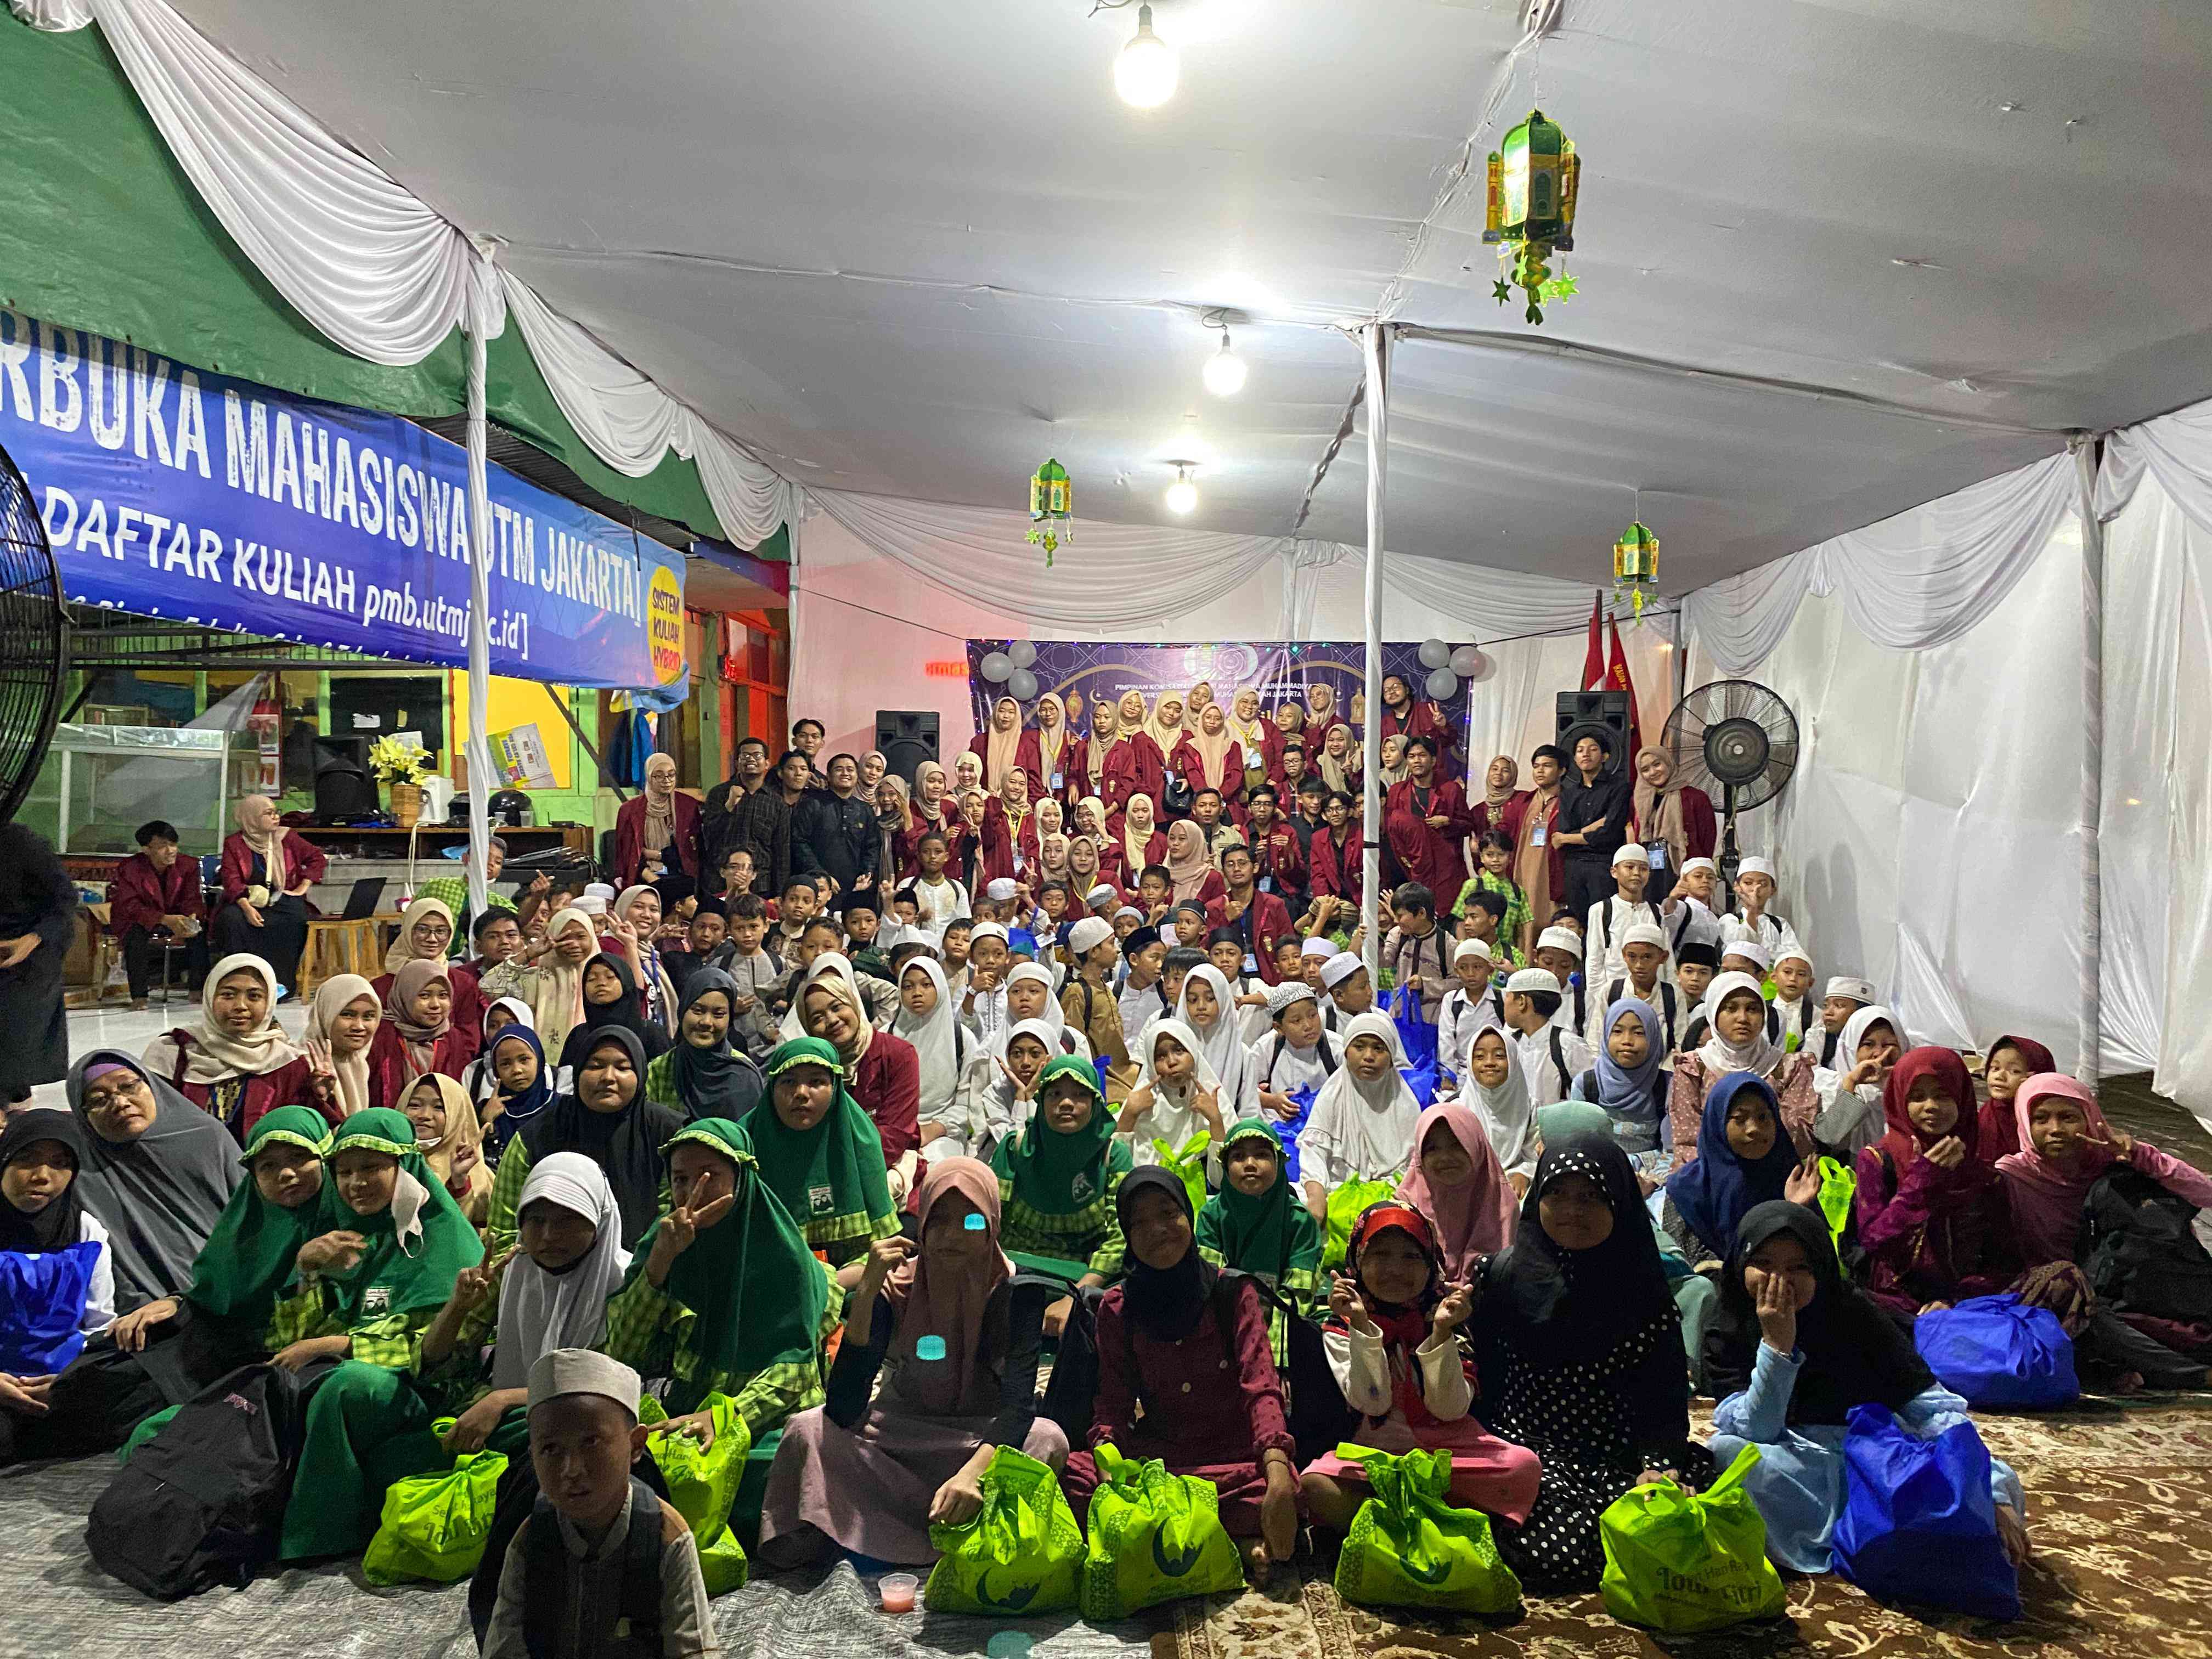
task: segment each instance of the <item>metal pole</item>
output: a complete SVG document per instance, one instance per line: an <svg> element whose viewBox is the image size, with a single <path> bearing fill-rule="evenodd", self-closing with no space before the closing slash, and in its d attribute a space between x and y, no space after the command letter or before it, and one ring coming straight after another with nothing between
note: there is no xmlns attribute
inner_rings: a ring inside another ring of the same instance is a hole
<svg viewBox="0 0 2212 1659"><path fill-rule="evenodd" d="M1382 801L1381 782L1382 574L1388 416L1388 382L1392 325L1377 320L1363 328L1367 453L1364 685L1365 696L1363 848L1364 959L1372 982L1379 992L1381 929L1373 918L1382 878Z"/></svg>
<svg viewBox="0 0 2212 1659"><path fill-rule="evenodd" d="M2095 440L2081 434L2072 442L2078 478L2082 548L2081 573L2083 749L2081 771L2081 1014L2076 1078L2094 1089L2100 1076L2101 1025L2101 880L2100 871L2101 769L2103 741L2101 596L2104 574L2104 542L2094 501L2099 449Z"/></svg>
<svg viewBox="0 0 2212 1659"><path fill-rule="evenodd" d="M492 522L488 494L487 340L487 301L479 298L471 305L466 431L471 577L469 607L469 705L465 748L470 784L467 874L471 914L481 917L488 905L489 799L497 781L488 744L489 650L489 576L492 556Z"/></svg>

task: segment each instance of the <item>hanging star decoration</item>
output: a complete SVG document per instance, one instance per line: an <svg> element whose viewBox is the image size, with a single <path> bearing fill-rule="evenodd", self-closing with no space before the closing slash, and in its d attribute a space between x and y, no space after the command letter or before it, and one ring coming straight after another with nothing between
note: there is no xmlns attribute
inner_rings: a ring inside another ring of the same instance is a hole
<svg viewBox="0 0 2212 1659"><path fill-rule="evenodd" d="M1047 568L1053 568L1054 553L1062 538L1060 526L1066 526L1065 538L1073 543L1072 483L1066 471L1056 460L1048 458L1030 481L1030 513L1034 526L1024 539L1045 550Z"/></svg>
<svg viewBox="0 0 2212 1659"><path fill-rule="evenodd" d="M1576 282L1562 270L1555 274L1549 262L1556 254L1571 251L1580 166L1573 144L1539 109L1507 133L1501 149L1488 155L1488 189L1485 240L1498 247L1501 275L1492 296L1504 305L1517 286L1527 296L1526 321L1540 325L1545 318L1540 301L1555 301L1577 294Z"/></svg>

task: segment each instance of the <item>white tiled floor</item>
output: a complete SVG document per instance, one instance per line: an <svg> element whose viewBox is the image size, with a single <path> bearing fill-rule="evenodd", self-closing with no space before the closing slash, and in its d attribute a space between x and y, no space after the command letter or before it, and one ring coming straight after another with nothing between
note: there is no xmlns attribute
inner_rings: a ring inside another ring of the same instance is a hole
<svg viewBox="0 0 2212 1659"><path fill-rule="evenodd" d="M106 1009L71 1011L68 1016L70 1054L74 1058L93 1049L112 1048L138 1054L153 1038L197 1014L197 1001L176 992L166 1009L157 1003L143 1012L132 1012L121 1004ZM281 1005L277 1016L285 1030L297 1039L304 1030L307 1012L306 1004ZM60 1107L67 1105L64 1084L57 1082L33 1088L33 1103Z"/></svg>

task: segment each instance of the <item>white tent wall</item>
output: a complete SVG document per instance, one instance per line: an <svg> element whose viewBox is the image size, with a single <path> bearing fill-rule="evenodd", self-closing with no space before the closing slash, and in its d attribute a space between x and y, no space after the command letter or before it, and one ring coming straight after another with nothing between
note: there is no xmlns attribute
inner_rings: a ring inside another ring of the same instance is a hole
<svg viewBox="0 0 2212 1659"><path fill-rule="evenodd" d="M2070 519L2054 533L2011 591L1978 625L1950 643L1917 652L1891 651L1865 639L1837 593L1806 597L1776 650L1750 673L1788 701L1802 726L1800 763L1780 801L1739 817L1739 848L1777 856L1779 912L1798 923L1820 973L1864 973L1905 1019L1912 1040L1978 1048L2006 1030L2039 1037L2069 1064L2080 1024L2080 776L2081 746L2081 532ZM1721 678L1692 642L1690 684ZM2107 920L2108 947L2135 948L2114 934Z"/></svg>
<svg viewBox="0 0 2212 1659"><path fill-rule="evenodd" d="M2184 513L2156 477L2145 477L2128 506L2106 526L2106 732L2102 848L2105 953L2103 1021L2107 1066L2154 1067L2154 1084L2212 1126L2212 756L2205 739L2212 726L2212 533Z"/></svg>

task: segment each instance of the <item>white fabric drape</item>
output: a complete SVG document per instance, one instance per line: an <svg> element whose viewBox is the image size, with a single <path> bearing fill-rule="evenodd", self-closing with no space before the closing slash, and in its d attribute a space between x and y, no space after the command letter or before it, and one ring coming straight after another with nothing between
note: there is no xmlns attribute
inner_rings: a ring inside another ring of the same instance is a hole
<svg viewBox="0 0 2212 1659"><path fill-rule="evenodd" d="M1315 638L1315 619L1320 599L1322 573L1347 560L1362 556L1340 543L1300 540L1291 543L1282 553L1282 603L1278 638L1298 641Z"/></svg>
<svg viewBox="0 0 2212 1659"><path fill-rule="evenodd" d="M726 537L748 548L764 541L787 516L789 489L777 474L743 452L582 328L552 311L527 285L504 270L500 274L511 313L563 413L595 455L624 476L639 478L654 471L670 450L697 464L702 486Z"/></svg>
<svg viewBox="0 0 2212 1659"><path fill-rule="evenodd" d="M2212 532L2212 400L2141 424L2116 430L2106 437L2094 498L2100 520L2112 520L2130 502L2146 476L2155 479L2171 502L2199 529Z"/></svg>
<svg viewBox="0 0 2212 1659"><path fill-rule="evenodd" d="M1479 641L1586 625L1596 590L1589 586L1535 574L1393 553L1385 562L1385 589L1438 617L1460 624L1457 629L1438 625L1427 630L1434 635L1470 638Z"/></svg>
<svg viewBox="0 0 2212 1659"><path fill-rule="evenodd" d="M163 0L8 0L15 13L39 28L68 33L96 22L168 148L226 231L282 295L336 344L368 361L398 367L422 362L463 322L476 284L481 338L497 337L510 307L562 413L596 456L627 477L649 474L670 450L696 463L704 492L726 536L748 547L764 542L786 519L791 490L781 477L505 272L497 273L459 229L207 40Z"/></svg>
<svg viewBox="0 0 2212 1659"><path fill-rule="evenodd" d="M1897 651L1923 650L1959 639L1996 609L2034 562L2060 522L2074 509L2078 494L2073 461L2063 453L1696 591L1684 600L1686 617L1703 648L1723 675L1747 675L1774 652L1808 594L1837 595L1867 639Z"/></svg>

